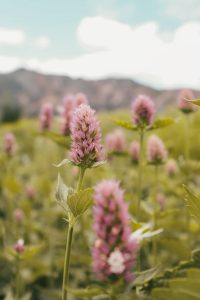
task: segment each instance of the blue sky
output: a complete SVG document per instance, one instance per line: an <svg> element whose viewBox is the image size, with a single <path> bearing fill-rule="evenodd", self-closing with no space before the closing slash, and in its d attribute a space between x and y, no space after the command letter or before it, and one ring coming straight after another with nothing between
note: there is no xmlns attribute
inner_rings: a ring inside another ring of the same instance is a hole
<svg viewBox="0 0 200 300"><path fill-rule="evenodd" d="M119 53L112 55L112 51L117 52L112 47L117 47L117 41L113 41L112 46L108 40L112 38L112 34L117 35L117 29L119 24L127 37L126 42L129 49L128 39L133 39L137 36L127 35L130 30L139 30L145 26L148 41L148 31L152 36L151 42L155 42L155 47L160 44L155 38L163 40L168 43L173 40L174 44L177 45L176 36L176 31L183 28L186 35L191 36L190 31L198 33L194 36L200 39L200 22L200 0L97 0L18 0L14 0L10 1L0 0L0 72L10 71L21 65L27 67L48 73L66 74L77 77L99 78L109 76L120 76L130 77L148 84L158 86L166 86L166 80L160 80L156 79L159 74L151 74L149 64L146 72L144 65L140 71L137 67L137 72L133 73L129 70L112 67L105 72L103 70L95 73L94 70L88 71L74 72L70 70L74 64L79 69L78 61L81 60L80 68L87 64L82 62L85 55L88 63L94 63L94 57L98 58L96 51L106 65L105 54L120 60L126 56L126 51L122 49L120 58ZM104 24L111 28L111 35L107 37L108 46L103 39L107 33ZM142 65L144 60L142 55L140 57L139 52L135 53L132 41L131 46L133 49L133 56L138 55ZM141 54L144 41L135 40L136 47L141 47ZM96 31L100 36L101 44L92 42L96 37ZM194 83L191 81L187 84L196 86L199 82L199 77L196 77ZM174 85L186 85L186 77L182 82L177 81ZM63 61L63 66L69 67L69 71L59 68ZM163 44L161 51L156 54L158 55L165 52ZM149 61L156 57L149 55ZM42 68L37 67L44 63ZM112 66L116 63L113 59ZM192 24L196 26L188 28ZM99 28L105 29L100 32ZM103 48L106 53L102 53ZM91 54L91 60L88 58ZM145 32L143 38L145 40ZM193 39L192 44L195 43Z"/></svg>

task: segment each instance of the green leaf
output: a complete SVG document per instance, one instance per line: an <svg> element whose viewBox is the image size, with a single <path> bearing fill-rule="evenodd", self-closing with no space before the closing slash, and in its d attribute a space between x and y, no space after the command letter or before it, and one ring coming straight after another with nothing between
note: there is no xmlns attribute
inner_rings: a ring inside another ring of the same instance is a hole
<svg viewBox="0 0 200 300"><path fill-rule="evenodd" d="M69 293L74 295L75 296L80 297L89 298L102 295L102 296L106 294L104 290L97 287L95 287L93 288L77 289L73 289L69 288L67 289Z"/></svg>
<svg viewBox="0 0 200 300"><path fill-rule="evenodd" d="M93 164L91 168L96 168L101 166L106 163L106 160L102 160L104 161L100 161Z"/></svg>
<svg viewBox="0 0 200 300"><path fill-rule="evenodd" d="M185 199L186 203L186 205L188 208L191 214L196 220L200 225L200 196L195 195L193 191L189 188L187 186L183 185L184 188L186 193Z"/></svg>
<svg viewBox="0 0 200 300"><path fill-rule="evenodd" d="M67 199L69 194L72 193L73 189L66 186L63 181L59 173L58 175L58 179L57 183L55 196L58 202L63 208L67 213L69 210L69 208L67 204Z"/></svg>
<svg viewBox="0 0 200 300"><path fill-rule="evenodd" d="M137 131L135 130L139 129L130 122L125 121L121 120L113 120L116 125L117 123L117 125L130 130Z"/></svg>
<svg viewBox="0 0 200 300"><path fill-rule="evenodd" d="M25 250L21 256L21 258L23 261L27 261L31 260L34 256L38 255L44 248L44 247L43 243L42 245L34 246L25 246Z"/></svg>
<svg viewBox="0 0 200 300"><path fill-rule="evenodd" d="M72 163L69 159L65 159L63 160L58 164L54 164L52 165L58 168L64 165L68 164L72 164Z"/></svg>
<svg viewBox="0 0 200 300"><path fill-rule="evenodd" d="M175 120L174 119L169 117L164 117L166 118L157 118L153 124L148 130L160 129L161 128L167 127L174 124L175 122Z"/></svg>
<svg viewBox="0 0 200 300"><path fill-rule="evenodd" d="M92 193L93 190L90 188L83 190L76 192L71 195L69 195L67 202L69 208L71 212L75 219L79 217L81 215L93 204Z"/></svg>
<svg viewBox="0 0 200 300"><path fill-rule="evenodd" d="M192 100L184 98L186 99L183 100L187 100L186 101L196 105L199 106L200 106L200 99L196 99Z"/></svg>
<svg viewBox="0 0 200 300"><path fill-rule="evenodd" d="M155 267L150 269L136 274L136 278L134 282L134 286L141 286L143 285L155 277L161 270L161 266L159 265L155 266Z"/></svg>

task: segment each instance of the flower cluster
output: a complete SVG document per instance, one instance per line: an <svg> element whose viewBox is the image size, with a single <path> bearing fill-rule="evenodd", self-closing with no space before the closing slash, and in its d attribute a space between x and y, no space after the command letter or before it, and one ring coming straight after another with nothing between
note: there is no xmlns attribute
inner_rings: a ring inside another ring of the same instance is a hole
<svg viewBox="0 0 200 300"><path fill-rule="evenodd" d="M25 249L24 242L24 240L23 239L19 239L14 246L15 251L19 254L23 253Z"/></svg>
<svg viewBox="0 0 200 300"><path fill-rule="evenodd" d="M14 154L16 150L16 140L14 135L10 132L9 132L4 135L3 144L3 148L6 154L11 155L9 156L14 155Z"/></svg>
<svg viewBox="0 0 200 300"><path fill-rule="evenodd" d="M134 163L138 163L140 155L140 144L136 141L135 141L131 143L129 151L131 158L133 162Z"/></svg>
<svg viewBox="0 0 200 300"><path fill-rule="evenodd" d="M13 214L14 218L17 223L21 223L23 220L24 216L24 212L19 208L15 209L15 210Z"/></svg>
<svg viewBox="0 0 200 300"><path fill-rule="evenodd" d="M121 152L125 151L126 147L126 143L124 134L122 130L120 129L116 129L116 130L108 134L107 135L105 141L105 147L108 153L109 152Z"/></svg>
<svg viewBox="0 0 200 300"><path fill-rule="evenodd" d="M186 113L190 113L194 111L195 110L195 106L191 103L185 100L185 99L189 100L193 100L194 99L194 95L192 91L188 89L185 89L181 91L180 92L178 96L177 103L178 101L178 106L182 112Z"/></svg>
<svg viewBox="0 0 200 300"><path fill-rule="evenodd" d="M173 177L176 173L177 175L178 169L178 167L176 161L173 159L171 159L167 161L165 165L165 170L166 174L170 177Z"/></svg>
<svg viewBox="0 0 200 300"><path fill-rule="evenodd" d="M157 136L156 135L152 135L148 140L147 149L147 157L149 162L154 164L158 164L162 163L166 160L167 156L167 151L164 144L161 139Z"/></svg>
<svg viewBox="0 0 200 300"><path fill-rule="evenodd" d="M53 114L53 107L51 103L47 102L43 104L40 111L39 118L40 128L42 131L46 130L50 130L51 126L52 126Z"/></svg>
<svg viewBox="0 0 200 300"><path fill-rule="evenodd" d="M36 196L36 192L34 188L31 184L29 184L26 186L25 193L26 191L26 195L28 199L33 200Z"/></svg>
<svg viewBox="0 0 200 300"><path fill-rule="evenodd" d="M87 104L88 102L87 98L84 94L80 93L76 95L69 94L64 98L63 103L63 108L61 114L61 133L64 135L66 135L70 133L70 126L73 112L76 108L82 104Z"/></svg>
<svg viewBox="0 0 200 300"><path fill-rule="evenodd" d="M89 105L81 104L74 112L72 118L70 127L71 131L71 138L72 142L71 146L70 157L71 161L76 165L85 168L90 168L96 162L101 161L102 157L101 132L99 123L96 118L95 111L91 109Z"/></svg>
<svg viewBox="0 0 200 300"><path fill-rule="evenodd" d="M124 195L123 190L119 187L119 183L113 180L105 180L96 185L94 200L95 198L94 215L94 227L97 237L96 241L95 241L92 253L93 259L93 268L99 279L105 280L108 278L112 280L117 280L118 278L122 278L127 282L133 281L133 269L137 248L137 243L130 240L131 230L128 223L129 221L128 209L127 205L124 201Z"/></svg>
<svg viewBox="0 0 200 300"><path fill-rule="evenodd" d="M155 117L155 109L153 101L148 97L144 95L139 95L133 102L131 107L132 109L132 120L135 125L143 128L147 126L152 125L153 122Z"/></svg>

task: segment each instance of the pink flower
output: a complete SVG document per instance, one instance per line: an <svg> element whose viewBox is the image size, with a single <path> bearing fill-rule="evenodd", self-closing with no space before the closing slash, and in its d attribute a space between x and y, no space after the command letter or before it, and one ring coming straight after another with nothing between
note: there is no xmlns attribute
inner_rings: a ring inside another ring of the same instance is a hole
<svg viewBox="0 0 200 300"><path fill-rule="evenodd" d="M80 106L82 104L88 104L88 100L85 94L81 93L77 93L79 94L76 94L75 99L75 103L76 107Z"/></svg>
<svg viewBox="0 0 200 300"><path fill-rule="evenodd" d="M15 209L15 210L13 214L14 218L17 223L21 223L23 220L24 216L24 212L19 208Z"/></svg>
<svg viewBox="0 0 200 300"><path fill-rule="evenodd" d="M147 157L149 162L156 164L162 163L166 160L167 156L167 151L164 144L161 139L157 136L156 135L152 135L148 140L147 149Z"/></svg>
<svg viewBox="0 0 200 300"><path fill-rule="evenodd" d="M75 110L72 117L71 126L71 141L72 139L70 155L71 160L75 165L84 167L85 168L90 168L96 162L101 161L102 157L101 132L99 123L96 118L95 111L91 109L89 105L82 104Z"/></svg>
<svg viewBox="0 0 200 300"><path fill-rule="evenodd" d="M131 158L134 163L138 163L140 155L140 144L136 141L135 141L131 143L129 152L131 156Z"/></svg>
<svg viewBox="0 0 200 300"><path fill-rule="evenodd" d="M185 89L181 91L180 92L178 96L178 100L177 98L178 105L181 111L185 113L189 113L194 111L195 110L195 106L191 103L190 103L184 99L193 100L195 98L193 93L192 91L188 89Z"/></svg>
<svg viewBox="0 0 200 300"><path fill-rule="evenodd" d="M167 161L165 165L165 170L166 174L170 177L173 177L178 171L178 167L176 161L173 159L171 159Z"/></svg>
<svg viewBox="0 0 200 300"><path fill-rule="evenodd" d="M156 200L157 202L160 206L160 210L163 211L165 209L166 199L165 195L162 193L158 193L156 197Z"/></svg>
<svg viewBox="0 0 200 300"><path fill-rule="evenodd" d="M3 146L4 151L9 155L10 155L10 156L15 154L16 150L16 140L14 135L10 132L9 132L4 135Z"/></svg>
<svg viewBox="0 0 200 300"><path fill-rule="evenodd" d="M131 110L132 108L132 120L135 125L142 127L142 128L147 126L152 125L155 115L155 109L153 101L148 97L144 95L139 95L132 103Z"/></svg>
<svg viewBox="0 0 200 300"><path fill-rule="evenodd" d="M24 252L25 248L24 244L24 240L23 239L19 239L14 246L15 251L20 254Z"/></svg>
<svg viewBox="0 0 200 300"><path fill-rule="evenodd" d="M35 198L36 194L36 192L33 186L29 184L26 186L26 195L28 199L33 200Z"/></svg>
<svg viewBox="0 0 200 300"><path fill-rule="evenodd" d="M75 108L75 99L74 95L70 94L66 96L63 101L63 109L61 117L62 119L61 128L61 132L64 136L65 135L70 133L70 125L73 112L73 111Z"/></svg>
<svg viewBox="0 0 200 300"><path fill-rule="evenodd" d="M124 134L122 130L120 129L116 129L116 130L108 134L107 135L105 141L105 147L108 152L122 152L126 150L126 143Z"/></svg>
<svg viewBox="0 0 200 300"><path fill-rule="evenodd" d="M51 126L52 126L53 112L53 107L51 103L47 102L43 104L41 108L39 116L40 128L42 131L46 130L50 130Z"/></svg>
<svg viewBox="0 0 200 300"><path fill-rule="evenodd" d="M105 280L114 275L116 279L121 278L128 282L133 280L133 269L135 261L136 253L138 247L136 242L130 240L131 230L129 226L129 222L128 207L124 200L124 195L123 190L119 187L119 183L113 180L104 180L97 185L95 189L95 197L94 195L95 204L93 212L94 216L94 228L97 238L94 244L92 252L93 262L93 268L99 279Z"/></svg>

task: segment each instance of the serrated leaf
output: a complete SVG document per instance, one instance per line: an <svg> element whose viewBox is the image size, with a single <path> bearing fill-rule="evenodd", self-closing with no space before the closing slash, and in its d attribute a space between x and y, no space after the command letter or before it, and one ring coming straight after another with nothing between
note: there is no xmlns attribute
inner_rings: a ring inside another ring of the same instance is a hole
<svg viewBox="0 0 200 300"><path fill-rule="evenodd" d="M69 208L75 219L79 217L81 215L93 204L92 193L92 189L90 188L83 190L76 192L69 196L67 202Z"/></svg>
<svg viewBox="0 0 200 300"><path fill-rule="evenodd" d="M191 214L196 220L200 225L200 196L195 195L193 191L185 185L183 185L184 188L186 192L185 200L188 208Z"/></svg>
<svg viewBox="0 0 200 300"><path fill-rule="evenodd" d="M78 289L73 289L69 288L67 289L69 293L74 295L75 296L80 297L89 298L102 295L106 295L105 294L104 290L97 287L96 288L92 288Z"/></svg>
<svg viewBox="0 0 200 300"><path fill-rule="evenodd" d="M58 202L63 208L67 213L69 210L67 203L67 199L70 193L72 193L73 190L65 185L60 175L61 174L58 174L58 178L57 183L55 196Z"/></svg>
<svg viewBox="0 0 200 300"><path fill-rule="evenodd" d="M169 117L164 117L166 118L160 118L156 119L152 126L148 128L150 129L147 130L153 130L162 128L167 127L174 124L175 122L175 120L174 119Z"/></svg>
<svg viewBox="0 0 200 300"><path fill-rule="evenodd" d="M141 286L143 285L155 277L161 270L161 266L159 265L158 265L155 267L150 269L136 274L136 278L133 284L135 285L133 286Z"/></svg>
<svg viewBox="0 0 200 300"><path fill-rule="evenodd" d="M121 127L131 130L136 131L137 129L137 127L135 126L130 122L125 121L121 120L113 120L115 124L116 124Z"/></svg>

